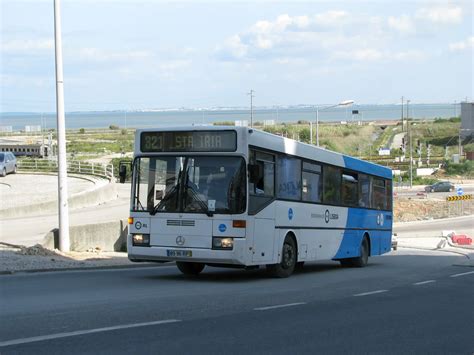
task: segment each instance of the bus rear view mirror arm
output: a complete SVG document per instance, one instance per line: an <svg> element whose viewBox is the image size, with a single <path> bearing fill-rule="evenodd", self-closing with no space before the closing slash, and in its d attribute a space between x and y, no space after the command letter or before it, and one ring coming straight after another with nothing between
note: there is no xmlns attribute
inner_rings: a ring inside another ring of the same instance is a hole
<svg viewBox="0 0 474 355"><path fill-rule="evenodd" d="M128 162L122 161L119 164L119 179L120 183L124 183L126 181L127 173L127 166Z"/></svg>
<svg viewBox="0 0 474 355"><path fill-rule="evenodd" d="M249 182L253 183L257 183L263 175L263 170L261 166L257 164L250 164L248 165L249 177Z"/></svg>

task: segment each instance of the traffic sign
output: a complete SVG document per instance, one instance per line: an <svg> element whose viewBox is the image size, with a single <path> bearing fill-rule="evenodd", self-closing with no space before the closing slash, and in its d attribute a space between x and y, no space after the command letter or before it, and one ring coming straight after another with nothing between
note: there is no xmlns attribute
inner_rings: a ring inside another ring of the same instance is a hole
<svg viewBox="0 0 474 355"><path fill-rule="evenodd" d="M456 191L458 196L462 196L464 192L463 193L463 188L461 187L457 187L457 190Z"/></svg>
<svg viewBox="0 0 474 355"><path fill-rule="evenodd" d="M467 200L471 200L473 195L471 194L466 194L468 195L451 196L446 197L446 201L456 201Z"/></svg>

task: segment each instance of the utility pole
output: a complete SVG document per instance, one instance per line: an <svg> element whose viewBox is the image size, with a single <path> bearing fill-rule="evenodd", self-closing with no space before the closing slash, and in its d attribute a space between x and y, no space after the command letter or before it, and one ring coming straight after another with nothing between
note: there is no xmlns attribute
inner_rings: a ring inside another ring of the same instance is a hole
<svg viewBox="0 0 474 355"><path fill-rule="evenodd" d="M401 115L402 127L402 131L405 131L404 113L404 98L402 95L401 100Z"/></svg>
<svg viewBox="0 0 474 355"><path fill-rule="evenodd" d="M58 192L59 224L59 249L64 252L68 252L70 248L69 229L68 200L67 173L66 150L65 120L64 107L63 69L62 54L61 24L60 13L60 0L54 0L54 15L55 37L55 53L56 75L56 95L57 117L57 123L58 163Z"/></svg>
<svg viewBox="0 0 474 355"><path fill-rule="evenodd" d="M250 127L253 127L253 102L254 92L255 92L252 88L248 94L249 96L250 94Z"/></svg>
<svg viewBox="0 0 474 355"><path fill-rule="evenodd" d="M410 122L407 122L408 124L409 139L410 149L410 188L412 188L413 184L413 175L412 177L413 170L413 166L412 147L412 131L410 126L411 126ZM408 100L407 102L407 108L408 106Z"/></svg>
<svg viewBox="0 0 474 355"><path fill-rule="evenodd" d="M407 123L408 125L409 115L409 106L410 100L406 100L406 117Z"/></svg>
<svg viewBox="0 0 474 355"><path fill-rule="evenodd" d="M458 137L458 147L459 159L461 159L462 152L461 137L461 130L459 130Z"/></svg>

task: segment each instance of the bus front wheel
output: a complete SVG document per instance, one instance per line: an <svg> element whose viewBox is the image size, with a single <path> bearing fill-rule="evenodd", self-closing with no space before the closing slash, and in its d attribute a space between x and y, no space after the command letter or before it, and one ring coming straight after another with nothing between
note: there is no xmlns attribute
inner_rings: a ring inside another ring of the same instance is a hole
<svg viewBox="0 0 474 355"><path fill-rule="evenodd" d="M290 276L293 272L295 268L297 261L297 249L296 244L293 238L288 235L285 239L282 250L282 255L280 264L275 264L267 265L267 268L271 276L279 278L285 278Z"/></svg>
<svg viewBox="0 0 474 355"><path fill-rule="evenodd" d="M201 263L187 262L176 262L176 264L178 268L184 275L191 276L196 276L204 269L205 265L205 264Z"/></svg>

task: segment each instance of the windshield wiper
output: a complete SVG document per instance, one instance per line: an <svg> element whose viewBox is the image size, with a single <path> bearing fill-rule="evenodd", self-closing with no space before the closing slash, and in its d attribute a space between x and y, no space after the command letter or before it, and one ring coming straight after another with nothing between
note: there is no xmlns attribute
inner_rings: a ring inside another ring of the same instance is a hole
<svg viewBox="0 0 474 355"><path fill-rule="evenodd" d="M172 196L176 196L178 192L179 186L179 184L175 185L174 185L161 201L156 205L150 213L150 215L154 216L165 203L170 200Z"/></svg>
<svg viewBox="0 0 474 355"><path fill-rule="evenodd" d="M184 199L189 191L191 191L192 197L195 201L197 201L208 217L213 217L214 212L209 211L207 204L200 198L198 193L195 191L194 187L189 184L189 174L186 174L185 189Z"/></svg>

